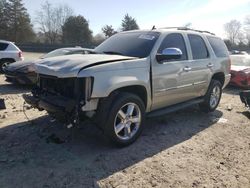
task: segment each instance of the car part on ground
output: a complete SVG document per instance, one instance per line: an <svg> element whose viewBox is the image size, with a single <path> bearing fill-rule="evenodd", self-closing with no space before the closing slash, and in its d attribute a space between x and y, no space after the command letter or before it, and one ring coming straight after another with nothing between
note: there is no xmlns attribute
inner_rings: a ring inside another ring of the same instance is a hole
<svg viewBox="0 0 250 188"><path fill-rule="evenodd" d="M250 113L250 90L245 90L247 91L241 91L240 94L240 98L241 100L245 105L248 109Z"/></svg>
<svg viewBox="0 0 250 188"><path fill-rule="evenodd" d="M23 54L22 56L22 51L13 43L9 41L0 40L0 72L2 72L5 67L14 62L19 61L23 61L24 59Z"/></svg>
<svg viewBox="0 0 250 188"><path fill-rule="evenodd" d="M225 44L220 38L205 32L176 28L178 29L162 29L150 31L132 31L119 33L109 38L94 50L95 54L63 56L45 60L36 65L39 77L37 88L33 90L32 95L24 95L25 102L40 110L44 110L57 119L62 120L71 127L77 125L82 117L94 120L112 142L120 146L125 146L134 142L142 132L145 115L161 115L165 112L170 112L184 108L192 104L200 104L201 110L205 112L211 112L216 109L220 101L222 90L230 81L230 58Z"/></svg>
<svg viewBox="0 0 250 188"><path fill-rule="evenodd" d="M10 65L3 68L6 77L6 81L13 83L30 85L34 85L37 81L37 74L35 71L35 64L41 62L40 60L43 59L51 58L59 56L67 55L80 54L86 54L93 53L91 48L89 49L77 47L78 48L63 48L55 50L44 55L38 60L19 62L13 63Z"/></svg>
<svg viewBox="0 0 250 188"><path fill-rule="evenodd" d="M0 110L6 109L6 108L5 104L4 99L1 99L0 97Z"/></svg>

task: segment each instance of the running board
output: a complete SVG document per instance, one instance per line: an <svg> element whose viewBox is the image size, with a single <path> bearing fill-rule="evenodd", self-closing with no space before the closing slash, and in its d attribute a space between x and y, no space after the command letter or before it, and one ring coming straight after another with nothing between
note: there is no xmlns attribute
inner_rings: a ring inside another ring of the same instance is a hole
<svg viewBox="0 0 250 188"><path fill-rule="evenodd" d="M202 98L197 98L199 99L195 99L185 102L174 105L168 107L153 111L147 114L147 117L151 118L154 117L160 116L170 113L186 108L190 106L198 104L204 102L204 99Z"/></svg>

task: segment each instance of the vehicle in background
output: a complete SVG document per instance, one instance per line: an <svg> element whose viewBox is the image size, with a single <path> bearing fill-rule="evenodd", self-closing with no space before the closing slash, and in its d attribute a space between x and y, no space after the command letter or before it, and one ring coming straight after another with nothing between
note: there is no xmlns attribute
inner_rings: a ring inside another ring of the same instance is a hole
<svg viewBox="0 0 250 188"><path fill-rule="evenodd" d="M245 51L234 50L230 51L230 55L247 55L249 54Z"/></svg>
<svg viewBox="0 0 250 188"><path fill-rule="evenodd" d="M23 54L22 56L22 52L13 42L2 40L0 40L0 72L2 71L4 67L11 63L18 61L23 61L24 59Z"/></svg>
<svg viewBox="0 0 250 188"><path fill-rule="evenodd" d="M89 49L77 47L78 48L63 48L52 51L42 56L37 60L32 61L28 61L16 62L6 66L3 69L4 72L6 77L6 81L15 83L31 85L36 83L37 79L37 75L35 71L35 67L34 64L39 63L41 59L51 58L54 57L66 55L79 54L86 54L91 53L91 49Z"/></svg>
<svg viewBox="0 0 250 188"><path fill-rule="evenodd" d="M231 76L230 85L232 85L240 87L245 89L249 89L250 87L250 55L232 55L230 56L231 60Z"/></svg>

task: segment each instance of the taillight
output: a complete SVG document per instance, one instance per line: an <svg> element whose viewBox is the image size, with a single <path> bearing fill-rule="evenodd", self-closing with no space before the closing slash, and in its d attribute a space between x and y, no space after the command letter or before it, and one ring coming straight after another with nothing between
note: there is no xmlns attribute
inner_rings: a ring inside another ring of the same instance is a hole
<svg viewBox="0 0 250 188"><path fill-rule="evenodd" d="M18 54L19 58L23 57L22 52L21 50Z"/></svg>

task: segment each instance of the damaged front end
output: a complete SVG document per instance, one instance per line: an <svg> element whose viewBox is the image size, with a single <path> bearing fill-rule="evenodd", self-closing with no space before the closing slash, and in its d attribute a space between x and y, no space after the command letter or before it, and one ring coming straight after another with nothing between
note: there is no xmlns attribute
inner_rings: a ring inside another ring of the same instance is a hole
<svg viewBox="0 0 250 188"><path fill-rule="evenodd" d="M39 75L38 83L37 87L33 89L31 94L27 94L23 95L24 100L31 106L40 110L45 110L53 117L60 121L72 126L79 123L79 118L81 113L83 113L82 109L90 99L92 91L93 81L94 81L92 77L82 78L61 78L45 75Z"/></svg>

